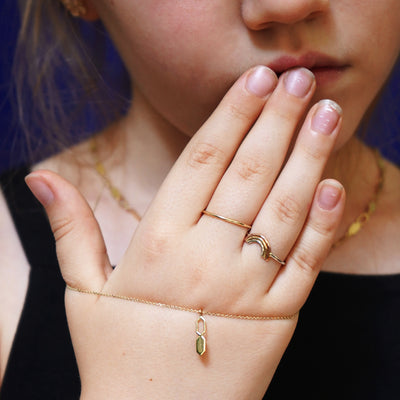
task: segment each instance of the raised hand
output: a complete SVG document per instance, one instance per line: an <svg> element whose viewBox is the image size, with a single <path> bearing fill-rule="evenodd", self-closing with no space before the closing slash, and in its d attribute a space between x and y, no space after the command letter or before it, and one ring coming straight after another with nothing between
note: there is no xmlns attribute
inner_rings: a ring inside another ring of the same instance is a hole
<svg viewBox="0 0 400 400"><path fill-rule="evenodd" d="M82 381L82 398L163 398L246 399L262 397L294 330L299 312L328 253L344 206L344 191L338 182L331 180L319 181L340 129L341 109L332 101L321 101L312 107L302 123L306 110L315 90L315 82L311 73L304 69L290 70L277 79L272 71L261 66L246 72L232 87L212 115L194 136L175 164L138 228L122 262L112 271L100 231L88 205L75 188L56 174L46 171L33 172L27 179L28 184L45 207L55 235L61 271L67 284L75 288L118 295L183 307L179 310L115 298L90 295L67 290L66 303L69 325ZM187 309L203 310L207 326L207 352L201 357L195 351L197 314ZM248 229L202 213L205 209L212 213L251 226L250 239ZM244 320L230 317L235 316L294 317L282 320ZM269 243L265 259L260 255L264 237Z"/></svg>

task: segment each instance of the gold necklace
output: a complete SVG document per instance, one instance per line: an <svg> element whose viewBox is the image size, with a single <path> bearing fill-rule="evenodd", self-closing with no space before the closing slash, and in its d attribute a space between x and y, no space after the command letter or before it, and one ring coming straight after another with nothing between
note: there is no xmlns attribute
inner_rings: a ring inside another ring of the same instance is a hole
<svg viewBox="0 0 400 400"><path fill-rule="evenodd" d="M379 170L379 176L372 199L368 203L364 211L360 214L357 217L350 225L347 229L345 234L334 243L333 248L335 248L351 237L357 234L369 220L371 216L376 210L376 204L383 187L385 173L384 162L379 152L376 149L375 154L376 163ZM98 147L95 138L93 137L90 142L90 147L95 163L95 169L104 182L111 195L121 208L135 217L139 221L141 220L141 216L129 203L117 187L115 187L108 176L106 169L102 162L100 160L98 153Z"/></svg>
<svg viewBox="0 0 400 400"><path fill-rule="evenodd" d="M97 142L93 136L90 141L90 149L94 159L95 164L94 165L95 170L102 179L110 193L113 198L121 208L132 215L136 219L139 221L141 220L141 215L132 207L124 196L117 187L114 186L109 177L105 167L100 160L98 153L98 149Z"/></svg>
<svg viewBox="0 0 400 400"><path fill-rule="evenodd" d="M345 241L358 233L369 220L372 214L375 212L378 199L382 191L384 182L385 174L385 170L384 161L379 151L375 149L374 154L376 162L379 172L379 177L372 198L368 203L365 209L350 225L347 229L346 233L333 244L332 248L335 248L342 244Z"/></svg>

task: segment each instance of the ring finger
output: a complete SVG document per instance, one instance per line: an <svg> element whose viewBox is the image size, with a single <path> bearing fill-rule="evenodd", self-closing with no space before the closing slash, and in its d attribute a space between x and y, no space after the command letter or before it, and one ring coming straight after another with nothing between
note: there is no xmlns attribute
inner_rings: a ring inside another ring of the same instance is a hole
<svg viewBox="0 0 400 400"><path fill-rule="evenodd" d="M341 108L335 103L328 100L322 100L311 109L300 132L293 151L253 224L252 233L258 234L260 232L271 240L271 251L280 258L284 259L296 241L302 229L308 213L318 184L340 128L341 120ZM243 246L243 258L256 257L254 246Z"/></svg>

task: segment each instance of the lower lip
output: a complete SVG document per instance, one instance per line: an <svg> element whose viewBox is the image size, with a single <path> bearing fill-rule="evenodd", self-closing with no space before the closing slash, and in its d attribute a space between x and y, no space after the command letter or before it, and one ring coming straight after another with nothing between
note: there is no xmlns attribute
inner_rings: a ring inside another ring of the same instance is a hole
<svg viewBox="0 0 400 400"><path fill-rule="evenodd" d="M317 68L312 68L311 70L315 76L316 80L317 86L325 85L333 83L338 80L345 71L347 67L315 67Z"/></svg>

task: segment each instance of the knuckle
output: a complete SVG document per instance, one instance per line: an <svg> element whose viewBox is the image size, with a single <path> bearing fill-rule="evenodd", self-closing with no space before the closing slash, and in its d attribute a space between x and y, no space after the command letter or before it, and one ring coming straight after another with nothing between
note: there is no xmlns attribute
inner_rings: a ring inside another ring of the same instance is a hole
<svg viewBox="0 0 400 400"><path fill-rule="evenodd" d="M160 261L161 258L165 258L169 252L169 244L171 240L171 234L163 231L162 229L157 229L154 227L149 227L143 231L139 237L141 250L142 250L142 255L144 259L145 265L149 265Z"/></svg>
<svg viewBox="0 0 400 400"><path fill-rule="evenodd" d="M265 178L267 176L271 173L271 169L270 165L259 158L255 157L247 157L233 164L234 167L238 176L245 180L255 181L259 177Z"/></svg>
<svg viewBox="0 0 400 400"><path fill-rule="evenodd" d="M91 214L86 215L82 215L78 218L65 217L61 217L53 221L52 225L52 229L56 242L59 242L63 239L72 235L79 240L82 237L90 237L96 234L99 228L97 222L93 218Z"/></svg>
<svg viewBox="0 0 400 400"><path fill-rule="evenodd" d="M322 257L318 251L312 251L312 249L307 246L303 245L302 247L296 249L296 251L292 254L291 258L292 262L294 262L298 268L308 274L312 274L318 269L322 262Z"/></svg>
<svg viewBox="0 0 400 400"><path fill-rule="evenodd" d="M331 219L323 218L310 218L310 219L309 223L312 230L319 236L321 240L328 240L332 238L336 230L337 221L335 219L329 218Z"/></svg>
<svg viewBox="0 0 400 400"><path fill-rule="evenodd" d="M248 111L237 104L233 103L229 103L224 109L225 112L228 118L231 119L242 121L246 123L254 121L253 120L253 118L249 115Z"/></svg>
<svg viewBox="0 0 400 400"><path fill-rule="evenodd" d="M301 148L302 151L306 160L309 160L314 161L319 163L324 161L327 157L328 155L328 151L327 153L326 149L319 148L315 146L311 146L303 145Z"/></svg>
<svg viewBox="0 0 400 400"><path fill-rule="evenodd" d="M192 167L197 169L207 165L215 165L223 162L225 157L224 153L221 149L214 145L206 142L201 142L195 144L192 148L189 154L188 159L188 164Z"/></svg>
<svg viewBox="0 0 400 400"><path fill-rule="evenodd" d="M294 112L291 111L293 110L283 109L274 107L274 108L270 110L271 115L273 119L279 121L280 123L284 123L285 126L291 126L295 120L293 116ZM288 104L286 104L286 108L288 107Z"/></svg>
<svg viewBox="0 0 400 400"><path fill-rule="evenodd" d="M58 242L65 237L71 233L75 228L75 223L73 219L67 218L61 218L54 221L53 220L52 228L53 234L56 242Z"/></svg>
<svg viewBox="0 0 400 400"><path fill-rule="evenodd" d="M281 195L275 199L272 205L272 209L275 214L280 222L286 224L291 224L297 221L301 213L302 207L298 200L294 197L290 195Z"/></svg>

